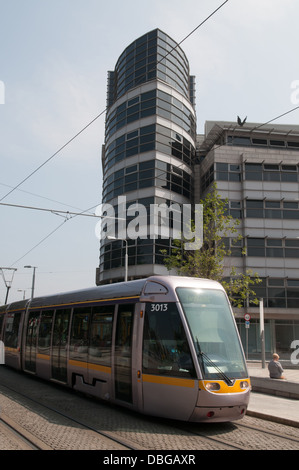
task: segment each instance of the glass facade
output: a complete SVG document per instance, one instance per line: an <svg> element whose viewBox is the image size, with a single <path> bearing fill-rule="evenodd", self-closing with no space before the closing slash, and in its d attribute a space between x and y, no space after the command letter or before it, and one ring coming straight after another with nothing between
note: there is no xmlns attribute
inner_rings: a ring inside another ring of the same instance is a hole
<svg viewBox="0 0 299 470"><path fill-rule="evenodd" d="M164 33L157 29L146 34L139 38L127 47L118 60L114 72L110 72L108 76L108 84L107 105L110 106L119 98L129 91L129 90L154 79L159 79L166 82L175 88L189 100L189 66L188 61L184 53L177 43Z"/></svg>
<svg viewBox="0 0 299 470"><path fill-rule="evenodd" d="M148 211L150 204L168 204L172 201L181 204L192 202L193 175L192 167L195 156L196 142L195 79L189 73L189 65L185 54L175 41L160 30L156 29L140 37L126 48L117 61L114 71L108 72L107 107L105 129L105 143L102 161L103 167L102 203L112 205L117 219L117 204L119 196L126 197L127 207L135 203L144 204ZM128 255L129 279L151 274L162 274L164 268L162 249L169 251L173 241L160 237L151 240L150 235L146 238L138 237L132 241L126 234L126 242L116 234L114 243L105 238L101 241L100 260L96 281L99 284L123 280L126 246ZM126 228L132 219L126 214ZM116 220L116 233L119 225ZM147 223L151 222L148 215Z"/></svg>

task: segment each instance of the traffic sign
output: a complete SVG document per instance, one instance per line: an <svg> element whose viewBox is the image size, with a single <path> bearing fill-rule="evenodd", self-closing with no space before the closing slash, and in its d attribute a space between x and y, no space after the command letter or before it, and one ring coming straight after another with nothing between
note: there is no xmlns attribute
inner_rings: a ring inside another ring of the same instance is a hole
<svg viewBox="0 0 299 470"><path fill-rule="evenodd" d="M244 316L245 320L248 321L252 318L251 317L250 314L246 313Z"/></svg>

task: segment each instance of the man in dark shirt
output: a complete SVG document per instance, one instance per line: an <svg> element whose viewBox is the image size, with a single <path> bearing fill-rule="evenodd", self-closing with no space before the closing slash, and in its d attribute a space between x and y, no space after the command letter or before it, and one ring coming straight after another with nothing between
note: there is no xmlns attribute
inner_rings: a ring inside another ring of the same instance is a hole
<svg viewBox="0 0 299 470"><path fill-rule="evenodd" d="M268 365L269 375L270 373L270 378L279 379L284 379L286 378L282 375L284 371L279 361L279 357L278 354L274 353L273 356L273 358Z"/></svg>

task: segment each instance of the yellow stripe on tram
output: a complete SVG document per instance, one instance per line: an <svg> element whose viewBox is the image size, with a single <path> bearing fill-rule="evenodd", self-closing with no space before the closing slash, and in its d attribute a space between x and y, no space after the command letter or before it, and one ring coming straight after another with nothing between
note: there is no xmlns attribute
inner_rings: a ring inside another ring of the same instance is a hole
<svg viewBox="0 0 299 470"><path fill-rule="evenodd" d="M50 355L49 355L38 353L37 356L38 359L49 360L50 360Z"/></svg>
<svg viewBox="0 0 299 470"><path fill-rule="evenodd" d="M193 388L195 387L195 382L194 380L179 378L161 376L157 376L153 375L143 374L142 378L143 382L160 384L167 385L184 387Z"/></svg>
<svg viewBox="0 0 299 470"><path fill-rule="evenodd" d="M107 373L110 374L111 374L111 367L105 366L98 364L90 363L81 361L73 360L69 360L68 363L70 366L81 367L86 369L88 368L89 369Z"/></svg>

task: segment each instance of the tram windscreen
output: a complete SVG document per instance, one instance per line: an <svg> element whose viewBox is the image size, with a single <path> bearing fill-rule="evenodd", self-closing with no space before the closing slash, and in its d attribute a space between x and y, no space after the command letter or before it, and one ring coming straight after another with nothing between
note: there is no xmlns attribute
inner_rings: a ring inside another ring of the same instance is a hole
<svg viewBox="0 0 299 470"><path fill-rule="evenodd" d="M232 316L228 301L223 291L211 289L189 288L177 288L177 293L189 326L202 370L204 378L209 379L216 379L220 377L219 372L222 372L230 378L244 378L247 374L242 349L234 320Z"/></svg>

